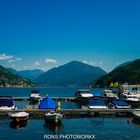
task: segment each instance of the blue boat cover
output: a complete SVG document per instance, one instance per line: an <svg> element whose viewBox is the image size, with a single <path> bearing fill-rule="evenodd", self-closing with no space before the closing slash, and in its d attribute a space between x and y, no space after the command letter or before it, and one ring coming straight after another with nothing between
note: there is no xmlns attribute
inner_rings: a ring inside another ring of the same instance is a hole
<svg viewBox="0 0 140 140"><path fill-rule="evenodd" d="M47 97L39 104L38 108L41 109L57 109L57 105L55 101L53 100L48 96L49 97Z"/></svg>
<svg viewBox="0 0 140 140"><path fill-rule="evenodd" d="M102 97L102 94L100 93L94 93L94 96L98 97Z"/></svg>
<svg viewBox="0 0 140 140"><path fill-rule="evenodd" d="M119 100L115 100L113 101L112 102L112 103L118 106L129 106L126 102Z"/></svg>
<svg viewBox="0 0 140 140"><path fill-rule="evenodd" d="M90 99L89 101L89 105L96 106L106 106L105 102L103 101L105 100L97 99Z"/></svg>
<svg viewBox="0 0 140 140"><path fill-rule="evenodd" d="M6 106L10 107L14 105L14 102L12 98L8 97L1 97L0 100L0 108L2 106Z"/></svg>

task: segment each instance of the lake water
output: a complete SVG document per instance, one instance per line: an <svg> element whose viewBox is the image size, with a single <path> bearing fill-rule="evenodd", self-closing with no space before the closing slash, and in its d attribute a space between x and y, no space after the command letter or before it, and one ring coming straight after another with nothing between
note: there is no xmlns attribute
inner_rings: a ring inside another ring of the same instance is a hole
<svg viewBox="0 0 140 140"><path fill-rule="evenodd" d="M28 123L21 126L17 125L13 125L9 119L3 118L0 119L0 140L39 140L52 139L56 139L61 137L62 140L65 139L77 139L78 136L81 136L83 138L87 136L88 135L90 139L101 140L140 140L140 125L139 123L135 123L133 122L133 118L123 118L101 117L94 117L92 118L87 118L63 119L61 124L57 126L50 125L45 123L44 119L29 119ZM78 89L56 88L39 88L40 91L42 96L46 96L46 93L50 95L51 96L74 96L75 92ZM11 89L0 89L0 95L7 95L16 97L29 96L32 89L18 89L15 88ZM69 102L62 102L62 108L77 108L77 104ZM18 108L23 108L25 104L28 104L28 102L16 102L18 106ZM98 92L102 89L92 89L92 92ZM129 120L129 124L128 122L127 120Z"/></svg>

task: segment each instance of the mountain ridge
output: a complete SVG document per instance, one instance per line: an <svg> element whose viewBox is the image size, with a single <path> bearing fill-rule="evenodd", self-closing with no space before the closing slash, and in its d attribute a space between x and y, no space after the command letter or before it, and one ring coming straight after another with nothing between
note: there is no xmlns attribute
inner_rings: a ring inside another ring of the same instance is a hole
<svg viewBox="0 0 140 140"><path fill-rule="evenodd" d="M100 68L99 67L95 67L81 62L79 61L72 61L68 63L61 66L57 67L54 68L49 70L43 74L38 77L35 81L38 85L45 86L55 86L62 87L60 86L69 87L85 86L88 85L91 81L95 81L94 82L101 76L106 74L106 72Z"/></svg>
<svg viewBox="0 0 140 140"><path fill-rule="evenodd" d="M135 60L128 64L122 67L115 69L106 75L100 78L95 84L95 85L103 87L108 86L109 86L111 82L119 82L121 84L125 83L132 84L140 84L140 59L136 59L138 60Z"/></svg>

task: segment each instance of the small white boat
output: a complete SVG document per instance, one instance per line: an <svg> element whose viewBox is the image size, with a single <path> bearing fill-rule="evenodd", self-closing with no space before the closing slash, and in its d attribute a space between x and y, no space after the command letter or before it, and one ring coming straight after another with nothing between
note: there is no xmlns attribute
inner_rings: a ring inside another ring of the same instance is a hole
<svg viewBox="0 0 140 140"><path fill-rule="evenodd" d="M56 124L60 123L63 117L63 115L59 113L51 112L47 112L49 113L45 113L45 120L49 123L50 122L51 123L55 123Z"/></svg>
<svg viewBox="0 0 140 140"><path fill-rule="evenodd" d="M78 101L83 102L88 102L90 98L91 98L95 95L91 94L91 93L89 89L81 89L77 91L75 95L76 96Z"/></svg>
<svg viewBox="0 0 140 140"><path fill-rule="evenodd" d="M111 100L118 99L119 99L117 95L116 94L111 91L113 90L104 90L103 93L103 97L109 100L110 100L113 99Z"/></svg>
<svg viewBox="0 0 140 140"><path fill-rule="evenodd" d="M13 121L17 123L21 123L28 120L29 118L29 113L25 112L19 112L15 113L9 113L8 115Z"/></svg>
<svg viewBox="0 0 140 140"><path fill-rule="evenodd" d="M135 93L130 92L128 91L124 91L122 95L122 98L126 100L126 101L135 102L139 102L140 100Z"/></svg>
<svg viewBox="0 0 140 140"><path fill-rule="evenodd" d="M0 110L12 110L17 109L14 101L12 97L10 96L1 96L0 99Z"/></svg>
<svg viewBox="0 0 140 140"><path fill-rule="evenodd" d="M30 102L31 104L38 103L43 99L41 97L39 91L32 91L30 98Z"/></svg>
<svg viewBox="0 0 140 140"><path fill-rule="evenodd" d="M133 113L134 117L134 119L136 119L140 121L140 109L135 109Z"/></svg>

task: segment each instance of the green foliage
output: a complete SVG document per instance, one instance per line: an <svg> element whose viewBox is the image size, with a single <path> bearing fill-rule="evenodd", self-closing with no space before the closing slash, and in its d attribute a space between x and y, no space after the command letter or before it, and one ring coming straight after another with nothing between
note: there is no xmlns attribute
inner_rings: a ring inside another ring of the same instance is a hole
<svg viewBox="0 0 140 140"><path fill-rule="evenodd" d="M8 70L5 68L1 66L0 67L0 87L30 87L35 86L35 84L29 80L16 75L12 73Z"/></svg>
<svg viewBox="0 0 140 140"><path fill-rule="evenodd" d="M102 77L96 82L96 85L98 85L102 87L106 87L104 86L108 87L112 81L113 83L118 82L121 84L123 83L134 84L140 84L140 59L139 59L137 60L136 60L129 64L123 67L118 68L113 70L113 71Z"/></svg>

